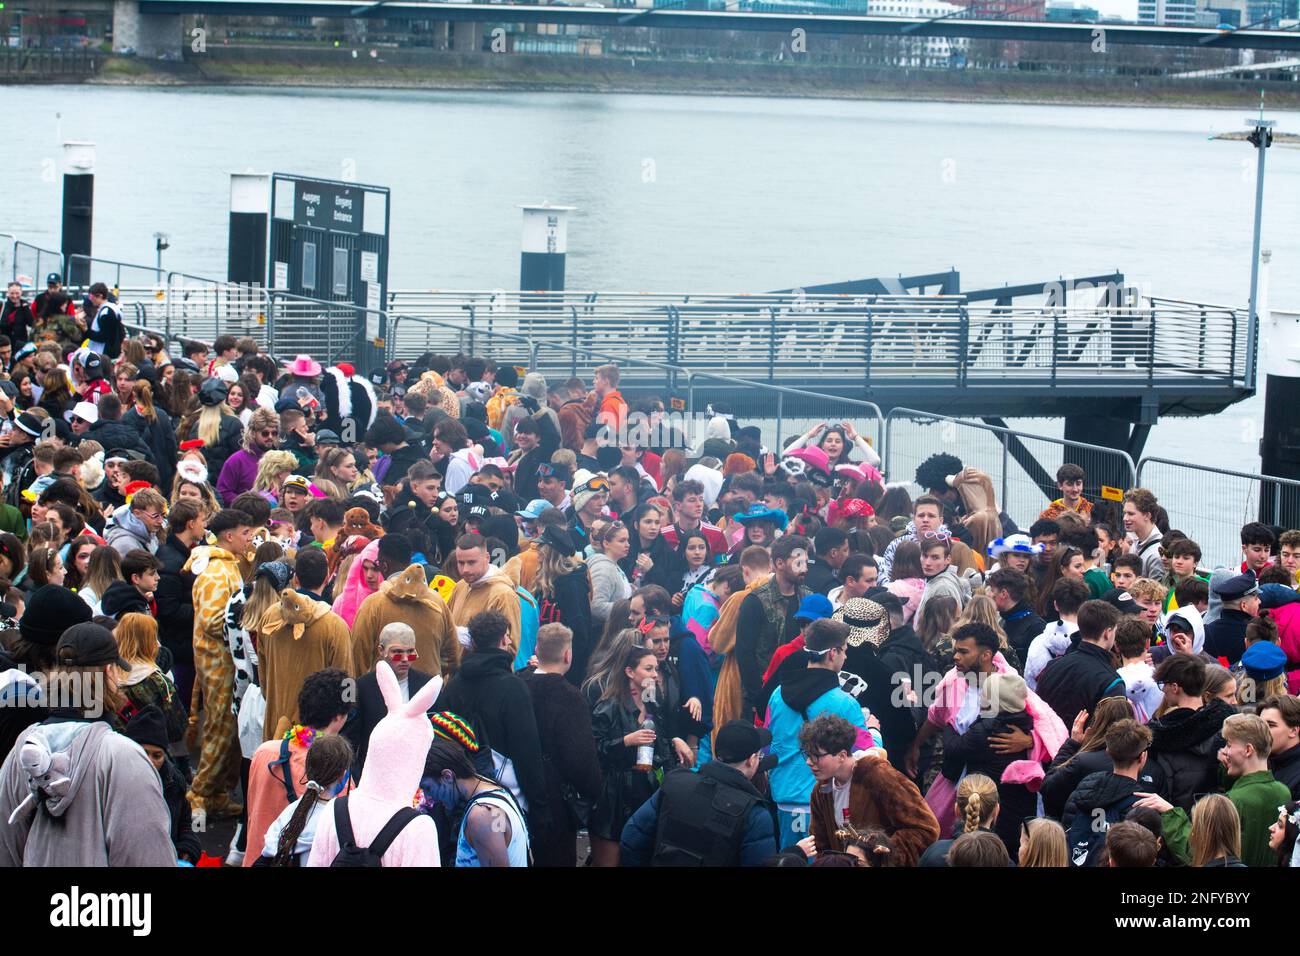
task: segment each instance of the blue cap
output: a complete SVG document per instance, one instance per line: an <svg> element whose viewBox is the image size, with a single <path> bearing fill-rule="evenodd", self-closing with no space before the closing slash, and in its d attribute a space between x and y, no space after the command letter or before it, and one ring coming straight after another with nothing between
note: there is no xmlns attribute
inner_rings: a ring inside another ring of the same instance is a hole
<svg viewBox="0 0 1300 956"><path fill-rule="evenodd" d="M535 499L530 501L524 509L516 512L517 516L527 521L534 521L538 519L543 512L554 507L547 501L543 499Z"/></svg>
<svg viewBox="0 0 1300 956"><path fill-rule="evenodd" d="M797 619L812 621L831 617L834 611L834 607L828 597L819 593L813 593L803 598L794 616Z"/></svg>
<svg viewBox="0 0 1300 956"><path fill-rule="evenodd" d="M1258 641L1246 649L1241 658L1241 662L1248 676L1257 681L1264 681L1278 677L1284 672L1287 659L1286 652L1279 646L1268 641Z"/></svg>
<svg viewBox="0 0 1300 956"><path fill-rule="evenodd" d="M1251 572L1246 572L1229 578L1213 590L1222 600L1227 601L1239 600L1249 595L1258 593L1258 587L1255 575Z"/></svg>

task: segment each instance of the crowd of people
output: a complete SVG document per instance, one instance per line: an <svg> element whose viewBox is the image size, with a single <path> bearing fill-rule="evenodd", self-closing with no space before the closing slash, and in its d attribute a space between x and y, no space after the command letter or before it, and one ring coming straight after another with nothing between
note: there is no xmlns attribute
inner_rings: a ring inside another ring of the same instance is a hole
<svg viewBox="0 0 1300 956"><path fill-rule="evenodd" d="M0 755L0 865L457 866L1300 866L1300 532L1252 522L1241 527L1241 565L1207 569L1195 540L1171 527L1152 490L1131 488L1120 502L1087 499L1084 470L1067 462L1056 474L1060 495L1035 516L1003 513L988 476L940 450L907 475L882 475L878 452L848 423L823 422L777 449L716 403L700 435L668 414L661 396L623 397L616 365L565 382L479 356L428 354L365 378L344 362L325 369L308 354L279 363L252 340L222 335L212 343L126 335L109 289L76 303L52 280L34 304L12 286L0 322ZM237 822L224 856L206 838L222 818Z"/></svg>

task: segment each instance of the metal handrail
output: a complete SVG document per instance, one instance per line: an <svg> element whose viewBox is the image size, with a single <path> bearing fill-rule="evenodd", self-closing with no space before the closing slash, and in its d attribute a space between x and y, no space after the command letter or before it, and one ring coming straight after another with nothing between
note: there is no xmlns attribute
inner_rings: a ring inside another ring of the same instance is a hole
<svg viewBox="0 0 1300 956"><path fill-rule="evenodd" d="M54 257L58 260L58 270L60 275L66 278L66 263L62 252L35 245L15 238L12 247L12 262L15 276L17 275L18 253L20 247L32 250L37 254L38 274L41 255L46 255ZM43 285L39 275L33 275L33 285L38 288Z"/></svg>
<svg viewBox="0 0 1300 956"><path fill-rule="evenodd" d="M158 285L162 286L164 273L160 266L149 266L104 258L83 254L73 253L66 256L65 271L65 277L73 272L73 262L85 263L88 279L87 285L97 281L103 281L90 274L99 266L110 266L114 271L114 281L111 287L120 291L122 270L127 269L156 274Z"/></svg>
<svg viewBox="0 0 1300 956"><path fill-rule="evenodd" d="M1131 487L1137 487L1138 473L1132 458L1126 451L1062 438L1015 430L1000 426L914 409L894 407L885 418L885 445L882 455L886 473L890 473L892 452L892 427L894 422L900 418L929 422L947 421L964 427L988 432L1001 436L1000 441L1004 451L1004 463L999 501L1004 508L1007 500L1007 470L1005 463L1009 437L1041 441L1062 446L1111 456L1127 467Z"/></svg>

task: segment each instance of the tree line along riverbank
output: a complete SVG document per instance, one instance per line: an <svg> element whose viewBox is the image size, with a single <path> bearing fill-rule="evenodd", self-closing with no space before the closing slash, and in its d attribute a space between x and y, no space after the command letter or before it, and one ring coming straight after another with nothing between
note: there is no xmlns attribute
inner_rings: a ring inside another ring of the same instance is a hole
<svg viewBox="0 0 1300 956"><path fill-rule="evenodd" d="M249 47L220 47L178 62L157 62L134 57L103 57L94 70L78 76L0 77L0 82L69 82L126 85L305 86L309 87L745 95L970 102L993 101L1054 104L1257 108L1262 87L1270 109L1300 109L1300 82L1259 81L1000 69L933 69L827 64L804 61L765 62L680 60L623 56L585 56L554 54L506 54L380 50L372 57L368 48L348 49Z"/></svg>

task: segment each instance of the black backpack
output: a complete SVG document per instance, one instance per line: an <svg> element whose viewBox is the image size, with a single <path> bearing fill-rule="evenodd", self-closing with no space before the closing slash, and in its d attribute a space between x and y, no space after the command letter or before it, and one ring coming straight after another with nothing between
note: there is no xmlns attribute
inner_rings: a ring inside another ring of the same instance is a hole
<svg viewBox="0 0 1300 956"><path fill-rule="evenodd" d="M1104 818L1099 818L1095 808L1087 813L1081 810L1075 814L1067 834L1067 846L1072 867L1093 867L1097 865L1110 826L1123 820L1128 811L1138 802L1136 795L1131 795L1104 809Z"/></svg>
<svg viewBox="0 0 1300 956"><path fill-rule="evenodd" d="M413 807L405 807L398 810L379 832L369 847L362 848L356 845L347 803L348 798L344 796L336 801L335 822L339 843L339 850L330 867L381 867L383 855L406 826L420 815Z"/></svg>

